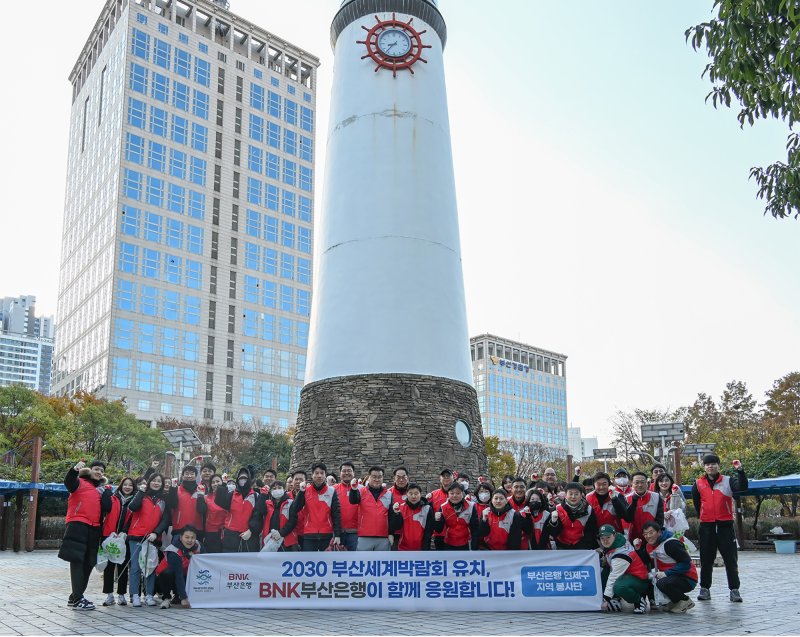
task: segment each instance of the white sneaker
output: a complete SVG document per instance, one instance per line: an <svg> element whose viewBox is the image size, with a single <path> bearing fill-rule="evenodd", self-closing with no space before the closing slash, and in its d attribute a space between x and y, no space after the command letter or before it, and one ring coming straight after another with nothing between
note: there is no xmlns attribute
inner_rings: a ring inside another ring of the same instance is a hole
<svg viewBox="0 0 800 637"><path fill-rule="evenodd" d="M152 595L147 595L145 598L145 602L144 602L146 606L153 607L157 605L157 603Z"/></svg>
<svg viewBox="0 0 800 637"><path fill-rule="evenodd" d="M141 607L142 605L139 595L134 594L133 596L132 594L132 606L135 607Z"/></svg>
<svg viewBox="0 0 800 637"><path fill-rule="evenodd" d="M127 605L127 600L125 595L121 593L118 597L117 601L117 605L123 606Z"/></svg>
<svg viewBox="0 0 800 637"><path fill-rule="evenodd" d="M106 598L101 605L106 606L111 606L115 604L115 599L113 593L109 593Z"/></svg>
<svg viewBox="0 0 800 637"><path fill-rule="evenodd" d="M169 609L171 605L169 599L165 599L161 602L160 607L162 609Z"/></svg>

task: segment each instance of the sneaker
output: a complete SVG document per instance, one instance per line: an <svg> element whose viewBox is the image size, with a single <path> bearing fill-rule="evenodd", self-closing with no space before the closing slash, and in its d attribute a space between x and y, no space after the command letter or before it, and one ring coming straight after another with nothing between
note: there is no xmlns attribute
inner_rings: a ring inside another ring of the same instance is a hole
<svg viewBox="0 0 800 637"><path fill-rule="evenodd" d="M74 607L77 602L77 600L73 600L72 598L68 598L67 605L67 607L71 608Z"/></svg>
<svg viewBox="0 0 800 637"><path fill-rule="evenodd" d="M169 600L167 599L165 599L161 602L160 607L162 609L169 609L171 605Z"/></svg>
<svg viewBox="0 0 800 637"><path fill-rule="evenodd" d="M647 596L642 596L639 600L634 606L633 612L636 614L647 614L649 607L649 602Z"/></svg>
<svg viewBox="0 0 800 637"><path fill-rule="evenodd" d="M738 589L731 589L730 592L730 601L733 602L743 602L743 600L740 594Z"/></svg>
<svg viewBox="0 0 800 637"><path fill-rule="evenodd" d="M110 606L115 605L115 599L113 593L109 593L104 601L103 601L102 605L105 606Z"/></svg>
<svg viewBox="0 0 800 637"><path fill-rule="evenodd" d="M124 606L128 605L127 604L127 600L125 595L123 594L119 594L117 600L117 605Z"/></svg>
<svg viewBox="0 0 800 637"><path fill-rule="evenodd" d="M176 594L172 597L171 602L174 605L179 605L181 602L181 598Z"/></svg>
<svg viewBox="0 0 800 637"><path fill-rule="evenodd" d="M135 607L141 607L142 605L139 595L132 595L132 606Z"/></svg>
<svg viewBox="0 0 800 637"><path fill-rule="evenodd" d="M153 597L152 595L147 595L145 598L145 602L144 602L146 606L153 607L157 605L157 603Z"/></svg>
<svg viewBox="0 0 800 637"><path fill-rule="evenodd" d="M700 601L707 601L711 599L710 590L707 588L702 588L701 586L699 594L697 598Z"/></svg>
<svg viewBox="0 0 800 637"><path fill-rule="evenodd" d="M96 609L95 605L84 597L72 606L73 610L84 611L94 610Z"/></svg>
<svg viewBox="0 0 800 637"><path fill-rule="evenodd" d="M681 600L675 603L671 610L668 612L679 614L685 614L689 610L695 606L694 602L688 599Z"/></svg>

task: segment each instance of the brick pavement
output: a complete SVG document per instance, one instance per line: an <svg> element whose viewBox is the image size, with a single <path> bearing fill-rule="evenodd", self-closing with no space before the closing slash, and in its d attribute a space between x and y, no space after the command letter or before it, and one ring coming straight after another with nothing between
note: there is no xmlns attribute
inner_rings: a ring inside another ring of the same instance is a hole
<svg viewBox="0 0 800 637"><path fill-rule="evenodd" d="M0 634L93 635L123 634L144 635L156 634L287 635L436 635L440 634L487 635L524 635L539 634L572 635L592 634L603 635L710 635L751 634L800 635L800 607L794 596L800 587L800 554L740 553L743 605L728 602L724 569L715 568L711 602L700 603L685 616L654 612L648 615L589 613L502 613L480 612L459 616L459 630L454 631L452 619L443 619L441 613L354 612L346 611L191 610L100 606L102 599L100 575L93 576L86 596L98 605L97 611L78 612L66 607L69 586L68 565L57 558L55 551L39 551L28 554L0 553Z"/></svg>

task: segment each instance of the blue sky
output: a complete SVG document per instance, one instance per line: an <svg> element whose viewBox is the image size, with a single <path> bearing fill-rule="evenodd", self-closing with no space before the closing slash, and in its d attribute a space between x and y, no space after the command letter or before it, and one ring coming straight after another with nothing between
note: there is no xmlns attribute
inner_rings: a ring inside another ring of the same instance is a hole
<svg viewBox="0 0 800 637"><path fill-rule="evenodd" d="M616 409L675 407L690 403L701 390L717 397L730 379L745 380L760 401L774 379L799 367L798 222L766 219L748 176L749 168L783 158L786 130L781 122L763 122L741 131L733 110L715 110L703 101L710 85L699 76L707 59L684 42L684 28L710 17L712 0L543 2L536 0L440 0L450 33L445 54L470 332L488 331L567 354L569 420L585 432L607 440L608 420ZM100 0L48 4L49 19L36 22L36 41L27 28L14 29L0 42L8 85L17 87L19 98L0 103L0 132L10 152L2 157L3 214L0 218L0 295L36 294L43 312L55 312L70 97L68 74L103 4ZM319 56L317 199L323 180L325 135L332 65L328 28L338 0L231 0L232 10ZM25 25L30 8L22 3L5 7L8 24ZM17 50L29 56L23 65Z"/></svg>

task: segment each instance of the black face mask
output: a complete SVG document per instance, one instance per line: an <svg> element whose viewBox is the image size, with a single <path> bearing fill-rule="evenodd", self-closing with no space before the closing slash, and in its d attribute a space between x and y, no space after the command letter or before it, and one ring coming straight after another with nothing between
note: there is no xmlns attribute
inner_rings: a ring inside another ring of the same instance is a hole
<svg viewBox="0 0 800 637"><path fill-rule="evenodd" d="M542 503L538 501L531 501L530 503L529 501L529 506L530 510L534 512L538 512L542 507Z"/></svg>

